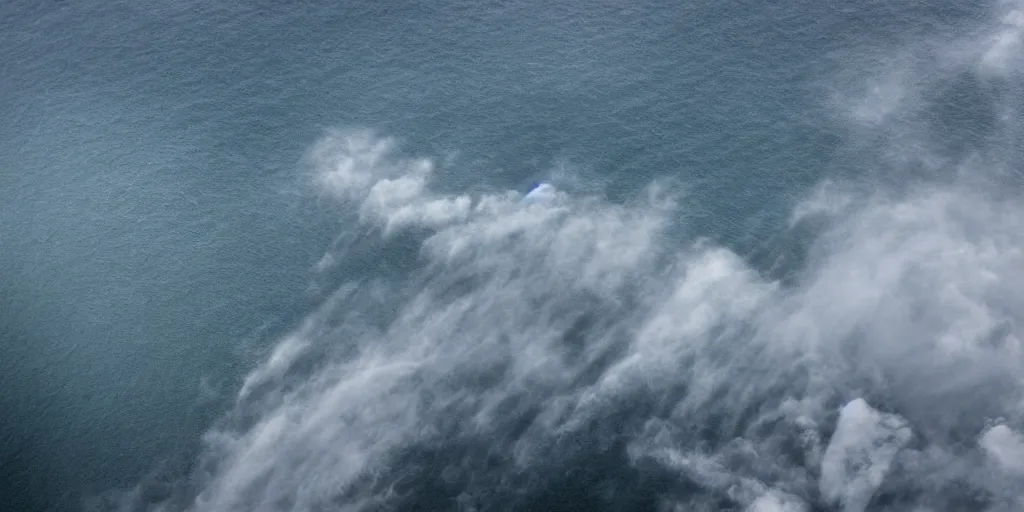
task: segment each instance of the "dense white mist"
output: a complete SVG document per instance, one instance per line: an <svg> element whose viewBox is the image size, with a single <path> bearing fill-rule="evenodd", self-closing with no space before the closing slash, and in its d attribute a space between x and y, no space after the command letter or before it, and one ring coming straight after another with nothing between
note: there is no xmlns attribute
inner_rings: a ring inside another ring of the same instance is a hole
<svg viewBox="0 0 1024 512"><path fill-rule="evenodd" d="M312 375L266 404L248 429L211 432L207 437L215 468L192 507L197 510L314 510L327 504L388 503L388 485L372 485L401 448L455 438L492 439L513 471L534 471L572 459L574 436L594 444L628 433L628 451L634 463L655 463L750 510L798 510L808 501L863 511L891 472L915 489L924 505L946 480L972 479L996 504L1011 505L1019 493L1006 482L1020 475L1018 462L1000 453L1019 451L1021 346L1015 326L1022 318L1023 212L1016 203L995 201L967 188L925 187L899 198L879 196L841 217L820 239L794 287L765 280L734 253L707 243L677 247L665 236L676 204L655 193L645 207L626 208L561 192L525 204L518 193L449 197L431 192L429 163L395 158L387 144L361 133L328 138L338 152L322 177L335 195L357 201L361 219L387 238L406 228L430 228L419 249L420 269L385 296L401 305L385 332L344 338L310 325L285 338L270 359L250 376L239 398L244 402L255 385L271 386L311 344L350 344L347 356L320 364ZM612 417L632 403L645 403L648 415L619 433ZM359 293L330 307L360 311ZM979 481L968 473L979 471L1001 476ZM716 426L710 440L698 434L708 423ZM803 454L786 453L795 442Z"/></svg>

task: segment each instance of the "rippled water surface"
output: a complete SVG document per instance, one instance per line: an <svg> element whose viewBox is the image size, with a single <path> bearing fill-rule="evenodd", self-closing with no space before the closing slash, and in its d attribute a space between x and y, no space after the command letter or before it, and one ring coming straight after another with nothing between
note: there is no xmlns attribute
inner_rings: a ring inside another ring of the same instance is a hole
<svg viewBox="0 0 1024 512"><path fill-rule="evenodd" d="M488 510L1008 511L1024 509L1024 123L1024 5L1019 2L610 2L156 2L11 0L0 4L0 499L11 510L173 511Z"/></svg>

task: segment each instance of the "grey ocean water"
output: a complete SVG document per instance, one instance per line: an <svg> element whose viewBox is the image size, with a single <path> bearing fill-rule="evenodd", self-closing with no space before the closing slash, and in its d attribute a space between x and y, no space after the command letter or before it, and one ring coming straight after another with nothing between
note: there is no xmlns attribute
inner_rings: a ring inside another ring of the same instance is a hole
<svg viewBox="0 0 1024 512"><path fill-rule="evenodd" d="M6 0L0 11L0 510L318 511L333 510L844 510L1018 510L1024 507L1024 204L1023 200L1024 4L1012 1L692 2L352 2ZM548 193L523 197L541 181Z"/></svg>

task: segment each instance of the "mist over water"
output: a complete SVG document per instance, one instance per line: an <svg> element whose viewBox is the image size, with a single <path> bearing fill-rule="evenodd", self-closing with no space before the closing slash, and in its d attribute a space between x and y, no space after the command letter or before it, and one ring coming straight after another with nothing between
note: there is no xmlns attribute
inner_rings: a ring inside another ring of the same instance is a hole
<svg viewBox="0 0 1024 512"><path fill-rule="evenodd" d="M714 10L722 32L774 47L779 32L801 52L816 47L814 31L838 33L811 64L780 61L775 71L757 65L757 51L708 63L707 75L751 73L751 82L781 86L777 75L789 76L797 93L768 90L747 104L797 103L742 113L743 79L726 78L709 112L661 102L667 95L648 97L654 125L630 124L632 106L583 104L528 122L517 116L515 94L494 99L495 122L515 121L524 134L505 149L486 141L503 133L497 126L432 132L432 116L411 113L408 129L397 114L378 123L350 108L348 118L297 122L296 161L252 190L278 190L251 202L300 205L279 215L304 220L305 231L274 246L251 284L229 289L239 305L261 294L264 279L276 298L264 308L293 308L238 336L230 329L209 331L230 347L202 351L201 388L175 438L101 486L85 485L81 496L30 501L100 511L628 510L867 511L1020 510L1024 505L1024 273L1023 145L1024 4L1003 1L976 12L923 17L929 7L911 4L896 14L910 28L872 27L852 13L815 27L783 8L765 8L746 18ZM587 11L539 14L533 40L569 52L507 63L535 73L515 77L540 105L521 115L539 115L549 107L538 90L573 96L572 83L614 84L674 87L683 82L659 81L657 62L673 62L659 38L674 33L670 9L662 6L651 13ZM612 127L602 136L588 130L602 115L651 132L632 140ZM488 65L464 70L488 86L489 51L467 47ZM450 18L465 24L477 12L499 40L505 36L486 9ZM451 72L443 55L437 70L385 76L397 81ZM583 126L541 142L528 142L559 129L560 114ZM447 96L426 86L419 100L447 105ZM666 129L669 118L688 127L689 139ZM230 190L224 183L195 181L194 189ZM391 27L393 12L362 13ZM185 276L232 283L221 272ZM605 62L587 52L586 41L605 52ZM580 66L555 74L561 57ZM873 3L851 11L884 15ZM576 44L570 28L594 37ZM466 113L452 113L452 123L472 121ZM372 112L368 95L352 102ZM265 212L257 221L273 225L276 215Z"/></svg>

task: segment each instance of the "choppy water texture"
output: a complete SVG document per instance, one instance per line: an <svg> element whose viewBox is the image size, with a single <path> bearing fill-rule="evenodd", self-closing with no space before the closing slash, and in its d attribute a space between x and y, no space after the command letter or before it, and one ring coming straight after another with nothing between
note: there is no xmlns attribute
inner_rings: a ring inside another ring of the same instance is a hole
<svg viewBox="0 0 1024 512"><path fill-rule="evenodd" d="M177 511L484 510L1007 511L1024 509L1024 216L1023 212L1024 3L790 1L776 6L752 2L402 2L64 2L0 4L0 494L11 510Z"/></svg>

